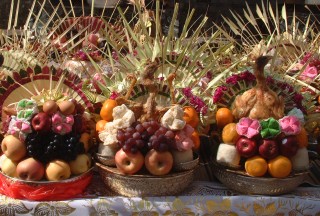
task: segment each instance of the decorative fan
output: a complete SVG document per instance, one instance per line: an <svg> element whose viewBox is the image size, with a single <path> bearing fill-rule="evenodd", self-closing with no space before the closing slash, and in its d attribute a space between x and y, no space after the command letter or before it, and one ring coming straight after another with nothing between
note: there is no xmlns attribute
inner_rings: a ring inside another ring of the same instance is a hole
<svg viewBox="0 0 320 216"><path fill-rule="evenodd" d="M101 83L111 83L111 85L106 85L104 93L118 92L126 94L131 89L132 83L132 77L134 77L137 86L144 85L143 80L146 75L148 66L156 65L150 74L157 83L159 94L167 86L169 89L164 94L170 96L170 101L165 97L163 101L171 103L173 99L177 103L193 105L202 115L206 114L202 119L204 124L208 124L210 120L208 116L210 111L211 92L206 85L213 76L219 74L223 71L219 63L222 53L228 53L232 48L232 44L226 43L219 43L221 34L217 31L210 38L205 38L204 43L200 43L204 37L203 33L205 24L207 20L206 16L201 22L199 26L192 33L190 29L193 11L187 18L182 31L178 38L174 33L174 23L177 18L178 6L176 5L168 34L164 36L159 27L160 13L159 5L157 6L153 21L146 21L143 13L144 9L138 8L138 17L139 31L134 28L126 19L122 19L126 30L126 36L124 41L116 32L110 32L114 38L119 38L120 44L124 44L125 49L120 50L116 49L117 44L107 38L107 42L111 45L106 54L111 62L117 69L110 78L105 76L105 80ZM136 87L138 92L133 91L141 100L141 95L146 95L146 91L140 87ZM213 49L210 45L215 41L218 45ZM171 88L168 79L172 79ZM174 95L170 91L174 88ZM155 30L150 32L150 28Z"/></svg>
<svg viewBox="0 0 320 216"><path fill-rule="evenodd" d="M241 15L231 10L232 18L222 17L227 24L222 28L225 28L225 35L229 35L228 39L239 45L248 54L250 59L255 60L255 58L263 54L266 55L278 55L273 59L277 59L278 62L273 62L272 65L276 65L281 60L282 65L277 65L279 66L290 65L300 56L312 48L312 43L310 43L310 39L314 38L316 34L315 33L316 22L311 19L312 14L304 19L301 19L296 11L289 12L285 4L280 10L277 5L270 2L262 3L261 6L256 5L256 11L253 11L247 4L247 10L244 9L244 15ZM241 40L239 41L235 40L234 34ZM220 29L221 29L217 24L215 25ZM287 71L285 67L283 71Z"/></svg>
<svg viewBox="0 0 320 216"><path fill-rule="evenodd" d="M10 76L5 80L1 80L0 95L0 107L2 111L4 107L9 108L23 98L31 98L35 100L40 104L47 99L62 100L67 98L76 100L90 111L93 111L93 106L82 91L82 80L74 74L63 71L60 69L50 68L47 66L41 67L37 66L34 68L29 68L12 73L12 77ZM2 112L2 120L4 121L5 112Z"/></svg>

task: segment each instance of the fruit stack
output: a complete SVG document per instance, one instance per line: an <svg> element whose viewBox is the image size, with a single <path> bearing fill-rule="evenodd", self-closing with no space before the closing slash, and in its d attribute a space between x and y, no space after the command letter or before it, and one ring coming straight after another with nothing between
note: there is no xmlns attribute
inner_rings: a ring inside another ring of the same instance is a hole
<svg viewBox="0 0 320 216"><path fill-rule="evenodd" d="M155 119L148 119L143 121L143 116L138 117L139 114L131 110L124 104L118 105L120 100L107 99L103 105L100 114L102 119L97 124L97 130L99 134L100 143L98 153L102 155L114 158L114 164L121 173L129 175L138 173L159 176L166 175L170 173L182 163L186 163L194 160L193 150L199 145L200 140L198 135L193 126L197 126L198 116L194 108L190 107L183 107L176 105L168 108L159 121ZM191 115L195 115L195 118L190 118Z"/></svg>
<svg viewBox="0 0 320 216"><path fill-rule="evenodd" d="M58 182L87 172L91 167L91 157L88 152L92 145L90 128L87 126L90 118L88 114L80 103L74 100L64 98L57 101L51 100L47 100L41 103L33 99L23 99L14 104L13 108L4 107L4 111L8 116L8 120L5 125L6 133L1 145L1 149L3 153L2 157L1 169L2 173L13 178L29 181L44 182Z"/></svg>
<svg viewBox="0 0 320 216"><path fill-rule="evenodd" d="M218 148L216 158L217 163L225 166L231 169L244 170L246 175L254 177L262 177L285 178L298 172L302 172L308 170L309 164L308 152L307 148L308 142L308 137L304 126L304 115L302 111L295 107L285 114L286 106L284 98L271 89L266 83L263 70L270 57L265 56L261 56L256 61L256 65L254 73L256 78L256 85L241 94L235 96L232 106L219 108L216 113L216 119L217 127L221 129L221 142Z"/></svg>

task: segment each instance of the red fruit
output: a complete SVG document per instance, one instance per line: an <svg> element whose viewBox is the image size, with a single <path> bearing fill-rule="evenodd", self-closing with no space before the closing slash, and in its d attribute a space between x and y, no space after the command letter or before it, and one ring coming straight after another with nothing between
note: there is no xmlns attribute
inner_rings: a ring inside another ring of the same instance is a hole
<svg viewBox="0 0 320 216"><path fill-rule="evenodd" d="M293 156L297 153L299 147L298 142L296 138L296 136L288 136L284 138L283 138L280 145L280 151L281 155L285 156L289 158Z"/></svg>
<svg viewBox="0 0 320 216"><path fill-rule="evenodd" d="M51 130L51 120L50 116L47 113L41 112L37 114L32 118L32 122L31 123L34 130L38 132L47 132Z"/></svg>
<svg viewBox="0 0 320 216"><path fill-rule="evenodd" d="M237 140L236 145L237 150L242 157L244 157L248 158L253 156L257 154L258 148L258 147L255 140L244 137L242 137Z"/></svg>
<svg viewBox="0 0 320 216"><path fill-rule="evenodd" d="M274 158L279 155L279 148L278 143L274 140L268 139L264 139L260 142L259 149L259 153L262 157L266 159L270 159Z"/></svg>

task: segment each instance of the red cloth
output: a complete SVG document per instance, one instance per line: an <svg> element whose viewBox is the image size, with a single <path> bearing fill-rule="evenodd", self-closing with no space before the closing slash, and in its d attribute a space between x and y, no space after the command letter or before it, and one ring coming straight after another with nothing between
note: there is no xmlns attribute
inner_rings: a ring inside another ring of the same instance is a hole
<svg viewBox="0 0 320 216"><path fill-rule="evenodd" d="M5 176L5 175L0 174L0 193L9 197L17 199L22 199L38 201L53 201L70 199L75 197L83 192L91 181L92 177L92 171L80 177L73 181L71 179L67 182L62 182L52 183L48 182L47 184L36 184L29 183L27 184L22 181L18 180L14 180Z"/></svg>

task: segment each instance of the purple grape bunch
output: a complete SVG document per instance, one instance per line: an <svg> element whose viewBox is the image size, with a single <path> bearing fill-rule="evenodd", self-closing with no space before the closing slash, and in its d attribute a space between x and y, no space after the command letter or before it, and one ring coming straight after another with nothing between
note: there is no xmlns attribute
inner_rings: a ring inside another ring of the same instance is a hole
<svg viewBox="0 0 320 216"><path fill-rule="evenodd" d="M118 145L126 152L136 153L138 151L145 152L151 149L154 149L161 152L169 150L174 146L174 140L175 134L173 131L162 126L156 121L152 120L153 121L142 122L144 123L137 122L130 127L123 129L119 129L116 136L118 141Z"/></svg>

